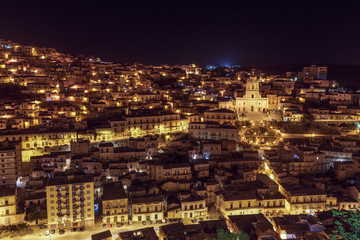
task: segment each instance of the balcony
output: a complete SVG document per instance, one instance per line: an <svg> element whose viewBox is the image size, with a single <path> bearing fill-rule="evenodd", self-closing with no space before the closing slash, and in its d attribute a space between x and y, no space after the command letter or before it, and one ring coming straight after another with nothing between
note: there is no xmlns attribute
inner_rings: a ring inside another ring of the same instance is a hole
<svg viewBox="0 0 360 240"><path fill-rule="evenodd" d="M69 198L69 193L61 194L60 192L56 195L58 199L61 198Z"/></svg>

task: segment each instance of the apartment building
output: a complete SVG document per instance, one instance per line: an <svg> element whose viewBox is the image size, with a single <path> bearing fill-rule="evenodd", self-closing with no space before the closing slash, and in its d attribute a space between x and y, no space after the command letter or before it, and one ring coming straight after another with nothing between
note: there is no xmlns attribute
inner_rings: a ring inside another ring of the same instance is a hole
<svg viewBox="0 0 360 240"><path fill-rule="evenodd" d="M287 195L287 199L290 205L290 214L309 214L317 212L326 210L327 194L323 191L319 189L315 188L308 188L294 189L290 187L284 191L286 191L285 195Z"/></svg>
<svg viewBox="0 0 360 240"><path fill-rule="evenodd" d="M164 217L164 200L162 196L149 196L151 197L132 198L131 201L131 213L132 221L137 222L147 221L162 220Z"/></svg>
<svg viewBox="0 0 360 240"><path fill-rule="evenodd" d="M94 224L95 220L94 209L94 183L91 176L81 175L59 175L50 179L46 187L46 199L47 205L48 225L49 229L59 229L88 226Z"/></svg>
<svg viewBox="0 0 360 240"><path fill-rule="evenodd" d="M229 123L233 125L235 125L235 123L237 119L236 113L234 111L227 109L216 109L218 110L213 110L205 111L204 114L204 120L205 122L210 121L216 122L220 124Z"/></svg>
<svg viewBox="0 0 360 240"><path fill-rule="evenodd" d="M217 204L218 208L223 215L227 217L233 215L246 215L263 213L267 216L275 216L282 215L287 212L286 205L286 199L279 193L271 195L267 195L263 196L257 194L255 190L253 191L242 191L235 194L221 194L217 196Z"/></svg>
<svg viewBox="0 0 360 240"><path fill-rule="evenodd" d="M237 141L238 139L238 130L235 126L228 124L223 124L221 125L215 122L192 122L190 123L189 124L189 135L194 138L199 139L208 139L220 141L221 140L232 140Z"/></svg>
<svg viewBox="0 0 360 240"><path fill-rule="evenodd" d="M154 161L152 161L147 163L147 171L150 179L157 180L155 181L160 182L170 180L191 180L192 177L191 166L189 163L170 163L168 164L160 162Z"/></svg>
<svg viewBox="0 0 360 240"><path fill-rule="evenodd" d="M191 194L189 197L181 200L181 204L182 218L184 219L203 218L207 216L208 210L207 208L205 199L200 196L197 194Z"/></svg>
<svg viewBox="0 0 360 240"><path fill-rule="evenodd" d="M123 223L128 222L129 211L128 210L128 198L125 192L123 185L117 182L115 183L104 184L103 189L102 201L103 211L103 223Z"/></svg>
<svg viewBox="0 0 360 240"><path fill-rule="evenodd" d="M0 190L0 225L6 225L15 224L23 222L25 214L17 214L17 207L16 188L11 188L1 187Z"/></svg>
<svg viewBox="0 0 360 240"><path fill-rule="evenodd" d="M132 137L137 137L152 134L163 134L183 131L187 129L188 126L187 119L182 118L179 114L168 112L162 113L156 113L140 114L126 115L125 118L126 127L125 130L127 132L127 136Z"/></svg>
<svg viewBox="0 0 360 240"><path fill-rule="evenodd" d="M0 187L4 187L8 186L15 187L16 185L17 178L16 173L16 159L15 161L16 155L14 150L15 149L9 148L0 147Z"/></svg>

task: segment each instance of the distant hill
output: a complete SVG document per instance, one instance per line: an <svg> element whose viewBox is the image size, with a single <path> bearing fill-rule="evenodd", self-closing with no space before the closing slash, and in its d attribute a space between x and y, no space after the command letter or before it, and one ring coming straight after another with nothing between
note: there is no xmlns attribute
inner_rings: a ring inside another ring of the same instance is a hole
<svg viewBox="0 0 360 240"><path fill-rule="evenodd" d="M328 66L328 80L337 80L341 85L346 87L351 88L355 87L360 89L360 65L351 65L329 64L315 64L321 66ZM304 66L309 66L312 64L286 64L282 65L278 65L254 66L256 68L260 69L264 72L270 74L284 74L287 72L297 72L302 71ZM239 68L242 70L250 70L253 66L247 66Z"/></svg>

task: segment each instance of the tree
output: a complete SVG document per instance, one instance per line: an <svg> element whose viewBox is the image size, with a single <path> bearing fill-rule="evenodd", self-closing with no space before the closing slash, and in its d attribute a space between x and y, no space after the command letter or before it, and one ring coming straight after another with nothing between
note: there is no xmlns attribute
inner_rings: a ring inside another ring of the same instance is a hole
<svg viewBox="0 0 360 240"><path fill-rule="evenodd" d="M337 224L338 229L333 231L333 234L330 235L330 239L333 240L341 239L348 240L358 240L360 235L360 210L356 208L353 209L355 210L351 211L332 210L333 214L333 216L338 219L335 222L336 226Z"/></svg>
<svg viewBox="0 0 360 240"><path fill-rule="evenodd" d="M307 128L311 128L313 125L315 119L313 115L308 113L304 113L302 119L302 124Z"/></svg>
<svg viewBox="0 0 360 240"><path fill-rule="evenodd" d="M248 239L248 235L247 234L240 231L240 233L232 233L228 231L226 231L222 228L218 228L217 231L217 239L213 239L216 240L246 240Z"/></svg>

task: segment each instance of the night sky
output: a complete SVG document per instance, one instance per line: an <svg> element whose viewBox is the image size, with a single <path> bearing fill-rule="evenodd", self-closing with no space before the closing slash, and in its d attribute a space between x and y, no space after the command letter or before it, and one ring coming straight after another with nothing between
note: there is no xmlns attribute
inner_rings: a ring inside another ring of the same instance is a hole
<svg viewBox="0 0 360 240"><path fill-rule="evenodd" d="M0 1L0 38L12 40L21 44L55 48L62 52L76 54L95 55L106 61L152 64L186 64L190 63L222 65L228 64L253 65L319 63L360 64L360 1L336 1L326 0L298 1L294 0L280 1L273 0L263 1L238 0L234 1L219 0L193 1L163 0L153 1L119 1L77 1L58 1L54 0L40 1Z"/></svg>

